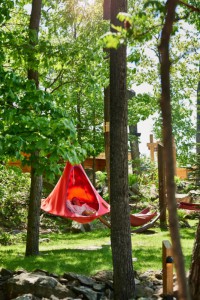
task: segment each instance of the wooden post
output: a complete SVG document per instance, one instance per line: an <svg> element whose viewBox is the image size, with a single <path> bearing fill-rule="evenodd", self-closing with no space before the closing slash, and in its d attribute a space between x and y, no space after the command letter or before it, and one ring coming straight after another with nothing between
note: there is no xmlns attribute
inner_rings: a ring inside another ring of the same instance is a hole
<svg viewBox="0 0 200 300"><path fill-rule="evenodd" d="M166 195L165 168L164 152L164 148L162 144L160 143L158 143L158 171L159 189L159 201L160 219L160 228L166 228L167 224L166 217Z"/></svg>
<svg viewBox="0 0 200 300"><path fill-rule="evenodd" d="M153 138L153 134L150 134L150 143L147 143L148 148L150 151L150 157L152 162L154 162L154 152L157 147L157 143L154 143Z"/></svg>
<svg viewBox="0 0 200 300"><path fill-rule="evenodd" d="M173 265L172 248L171 244L168 240L164 240L162 244L162 250L163 268L163 293L164 299L169 299L169 300L173 299Z"/></svg>

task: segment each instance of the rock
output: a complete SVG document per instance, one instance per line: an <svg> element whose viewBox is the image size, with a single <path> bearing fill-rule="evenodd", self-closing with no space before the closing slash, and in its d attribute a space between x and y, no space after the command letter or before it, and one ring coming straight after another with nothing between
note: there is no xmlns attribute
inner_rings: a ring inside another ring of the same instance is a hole
<svg viewBox="0 0 200 300"><path fill-rule="evenodd" d="M60 276L38 269L31 273L23 270L14 272L2 268L0 271L0 300L77 300L110 300L114 299L113 294L113 271L101 271L92 277L73 273L72 272L66 273ZM135 273L136 295L134 299L140 300L163 299L162 275L162 271L153 271L151 270L140 274L136 272ZM174 274L174 293L173 297L177 296L178 289L177 284L176 277Z"/></svg>
<svg viewBox="0 0 200 300"><path fill-rule="evenodd" d="M103 270L98 272L91 278L93 278L97 280L105 282L108 281L112 281L113 279L113 272L108 270Z"/></svg>
<svg viewBox="0 0 200 300"><path fill-rule="evenodd" d="M68 297L73 297L75 296L73 292L66 287L59 283L55 278L38 274L36 273L22 273L22 274L14 276L7 281L5 288L6 294L5 292L7 299L11 299L23 294L30 293L40 298L45 297L49 298L52 294L60 299Z"/></svg>
<svg viewBox="0 0 200 300"><path fill-rule="evenodd" d="M155 278L159 279L157 280L162 280L162 276L163 278L162 273L163 272L156 272L155 274Z"/></svg>
<svg viewBox="0 0 200 300"><path fill-rule="evenodd" d="M77 292L82 294L87 298L85 299L92 300L97 300L99 299L99 295L103 295L99 293L98 293L87 287L81 286L79 287L75 287L71 288L77 293Z"/></svg>
<svg viewBox="0 0 200 300"><path fill-rule="evenodd" d="M135 278L135 285L137 285L141 283L141 281L139 279Z"/></svg>
<svg viewBox="0 0 200 300"><path fill-rule="evenodd" d="M188 194L176 194L175 198L176 196L176 201L179 202L184 202L191 203L191 196Z"/></svg>
<svg viewBox="0 0 200 300"><path fill-rule="evenodd" d="M46 243L50 242L50 239L48 238L41 238L43 239L39 239L39 243Z"/></svg>
<svg viewBox="0 0 200 300"><path fill-rule="evenodd" d="M34 296L31 294L25 294L20 296L16 297L18 298L11 299L14 300L41 300L39 298Z"/></svg>
<svg viewBox="0 0 200 300"><path fill-rule="evenodd" d="M83 224L81 224L77 222L73 221L71 227L71 232L74 233L81 233L85 232L85 228L84 228Z"/></svg>
<svg viewBox="0 0 200 300"><path fill-rule="evenodd" d="M103 291L106 287L106 284L104 283L95 283L94 285L93 283L93 288L95 291L99 291L99 292Z"/></svg>
<svg viewBox="0 0 200 300"><path fill-rule="evenodd" d="M12 277L14 272L13 272L9 270L4 268L0 268L0 276L4 277L4 276L8 277Z"/></svg>
<svg viewBox="0 0 200 300"><path fill-rule="evenodd" d="M65 278L69 280L69 281L72 280L78 280L81 284L92 287L95 283L95 280L91 279L91 278L84 275L80 275L70 272L68 273L64 273L63 278Z"/></svg>

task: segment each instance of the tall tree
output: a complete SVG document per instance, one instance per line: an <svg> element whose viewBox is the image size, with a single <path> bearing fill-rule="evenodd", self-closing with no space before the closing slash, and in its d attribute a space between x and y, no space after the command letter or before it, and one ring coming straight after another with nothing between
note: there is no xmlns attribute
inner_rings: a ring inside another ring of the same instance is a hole
<svg viewBox="0 0 200 300"><path fill-rule="evenodd" d="M185 272L183 255L180 241L179 226L177 214L177 205L175 197L174 166L173 147L172 124L171 100L170 79L170 68L171 64L170 59L170 37L172 33L174 20L175 20L175 12L178 1L174 0L168 0L166 4L166 16L161 35L161 41L159 46L159 50L161 59L160 74L161 72L161 95L160 104L162 113L163 133L164 152L165 156L166 164L166 180L167 200L169 215L169 225L171 238L172 242L173 252L177 276L178 285L179 299L183 299L187 300L190 298L187 284Z"/></svg>
<svg viewBox="0 0 200 300"><path fill-rule="evenodd" d="M26 246L26 256L33 255L39 255L39 235L40 213L40 203L42 196L42 175L39 175L35 172L37 171L32 165L31 172L31 185L29 205L28 212L27 237ZM41 16L42 0L32 0L32 9L30 18L29 31L29 43L30 51L28 57L29 62L28 63L29 68L28 69L28 79L33 80L37 89L39 89L39 83L38 62L36 56L36 52L35 48L38 43L38 39L40 20ZM34 154L35 159L38 159L39 155L38 150Z"/></svg>
<svg viewBox="0 0 200 300"><path fill-rule="evenodd" d="M110 192L111 214L111 241L113 262L114 282L114 300L129 299L134 297L135 290L134 275L132 261L132 250L130 224L130 212L128 198L128 148L127 125L127 105L126 68L126 46L124 45L116 49L111 49L110 54L110 137ZM117 16L120 11L127 12L127 4L126 0L118 0L120 1L111 0L111 24L117 25L121 25L117 18Z"/></svg>
<svg viewBox="0 0 200 300"><path fill-rule="evenodd" d="M6 30L15 22L15 13L10 12L14 19L4 20L4 26L1 34L7 38L1 40L2 44L2 51L4 55L4 64L1 70L2 81L0 87L0 117L1 121L0 148L0 155L20 159L22 163L31 165L32 170L29 215L27 235L27 244L26 255L35 255L39 253L38 245L39 229L39 219L41 192L41 174L45 174L51 181L63 166L57 163L62 159L65 161L69 160L72 163L80 163L85 157L86 153L77 142L77 138L75 128L71 116L67 113L66 109L62 104L58 105L50 93L46 92L42 89L39 89L38 60L42 60L42 55L38 43L39 13L40 9L36 8L36 19L31 19L28 31L26 26L28 17L27 12L21 15L26 17L25 23L19 23L20 29L15 26L11 32ZM15 39L13 33L20 33L21 26L25 26L21 36ZM15 54L16 49L22 50L21 55ZM34 5L42 3L35 0ZM24 9L18 6L13 9ZM27 72L28 65L28 79L25 77ZM23 153L27 154L25 157ZM21 67L19 67L21 61Z"/></svg>
<svg viewBox="0 0 200 300"><path fill-rule="evenodd" d="M197 163L198 163L200 159L200 81L199 79L197 90L197 116L196 133L196 147ZM196 184L199 185L200 185L200 176L199 171L197 171L196 180ZM199 67L199 74L200 72L200 65Z"/></svg>

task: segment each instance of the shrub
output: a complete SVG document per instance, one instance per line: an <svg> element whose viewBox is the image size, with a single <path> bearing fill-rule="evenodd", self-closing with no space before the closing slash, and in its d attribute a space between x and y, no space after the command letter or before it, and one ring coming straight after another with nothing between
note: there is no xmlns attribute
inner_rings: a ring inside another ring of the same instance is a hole
<svg viewBox="0 0 200 300"><path fill-rule="evenodd" d="M18 168L14 168L8 167L1 165L0 168L0 217L1 225L11 228L15 227L19 227L23 228L27 220L27 209L30 190L30 174L26 173L22 173L22 171Z"/></svg>

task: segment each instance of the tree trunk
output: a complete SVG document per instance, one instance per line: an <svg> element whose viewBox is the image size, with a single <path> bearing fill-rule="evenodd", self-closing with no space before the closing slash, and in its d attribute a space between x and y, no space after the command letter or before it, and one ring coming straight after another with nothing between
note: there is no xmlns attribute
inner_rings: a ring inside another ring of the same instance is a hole
<svg viewBox="0 0 200 300"><path fill-rule="evenodd" d="M196 149L197 161L198 169L196 173L196 183L199 187L200 185L200 169L199 171L200 165L200 81L198 82L197 95L197 122L196 129L197 127L196 136ZM200 71L200 66L199 68L199 73Z"/></svg>
<svg viewBox="0 0 200 300"><path fill-rule="evenodd" d="M179 229L178 219L177 214L177 206L175 197L174 166L173 147L172 124L171 99L170 96L170 67L169 50L170 36L172 32L173 24L175 17L175 11L178 1L176 0L168 0L166 6L166 17L162 31L161 36L161 42L159 48L160 55L161 59L161 99L160 104L162 113L163 125L163 132L164 152L166 164L166 179L167 199L169 214L169 224L170 232L172 243L173 253L175 265L177 276L178 286L179 300L185 299L189 300L189 293L186 280L185 272L183 255L181 247Z"/></svg>
<svg viewBox="0 0 200 300"><path fill-rule="evenodd" d="M196 154L199 155L200 153L200 81L198 82L197 93L197 126L196 141ZM199 68L199 73L200 71L200 66Z"/></svg>
<svg viewBox="0 0 200 300"><path fill-rule="evenodd" d="M109 86L105 89L104 90L104 135L105 151L106 167L108 186L108 192L110 196L110 86Z"/></svg>
<svg viewBox="0 0 200 300"><path fill-rule="evenodd" d="M158 155L158 171L159 189L159 202L160 220L160 228L162 229L166 229L167 227L166 208L166 189L165 182L166 184L165 177L165 165L164 152L164 148L162 144L160 143L158 143L158 147L157 151Z"/></svg>
<svg viewBox="0 0 200 300"><path fill-rule="evenodd" d="M139 145L138 138L140 135L137 130L137 125L129 125L129 129L130 143L131 154L132 166L132 173L135 174L139 174L140 172L140 158Z"/></svg>
<svg viewBox="0 0 200 300"><path fill-rule="evenodd" d="M31 177L31 182L30 201L28 211L27 239L26 244L26 256L35 255L39 255L39 228L40 208L40 204L42 193L42 176L37 175L34 168L32 166ZM38 36L39 28L41 13L42 0L32 0L32 9L30 18L29 31L29 44L30 48L28 61L29 65L28 74L28 80L34 80L37 90L39 87L38 63L35 54L35 47L38 42ZM38 153L34 153L34 157L38 158Z"/></svg>
<svg viewBox="0 0 200 300"><path fill-rule="evenodd" d="M199 283L200 279L200 220L197 228L196 237L193 250L192 261L190 269L189 282L190 291L191 295L191 298L195 300L200 300L200 287ZM198 82L197 95L197 123L196 144L196 150L197 158L198 168L196 176L196 181L197 185L200 185L200 170L199 172L200 164L200 81Z"/></svg>
<svg viewBox="0 0 200 300"><path fill-rule="evenodd" d="M105 151L106 167L107 177L108 187L109 201L110 199L110 85L109 85L105 88L104 89L104 137ZM111 6L111 0L104 0L103 3L103 20L109 20L110 22L111 14L111 10L110 12ZM104 52L107 53L107 58L110 58L110 49L104 49Z"/></svg>
<svg viewBox="0 0 200 300"><path fill-rule="evenodd" d="M193 250L192 261L190 270L189 281L190 292L191 294L191 299L196 300L200 300L200 258L200 219L198 225L196 234L196 238Z"/></svg>
<svg viewBox="0 0 200 300"><path fill-rule="evenodd" d="M121 46L116 50L112 49L110 55L110 140L110 188L111 210L111 239L113 266L114 294L114 300L130 299L134 297L135 290L134 275L132 261L131 233L130 228L130 215L128 199L128 154L127 119L127 106L126 83L126 46ZM111 0L111 24L120 25L116 18L118 12L122 11L126 12L127 8L127 4L125 0L118 0L120 1Z"/></svg>
<svg viewBox="0 0 200 300"><path fill-rule="evenodd" d="M40 176L36 175L35 171L32 167L31 174L31 185L30 198L28 216L27 236L26 247L26 256L35 255L39 255L39 234L40 214L40 206L42 195L42 175Z"/></svg>

